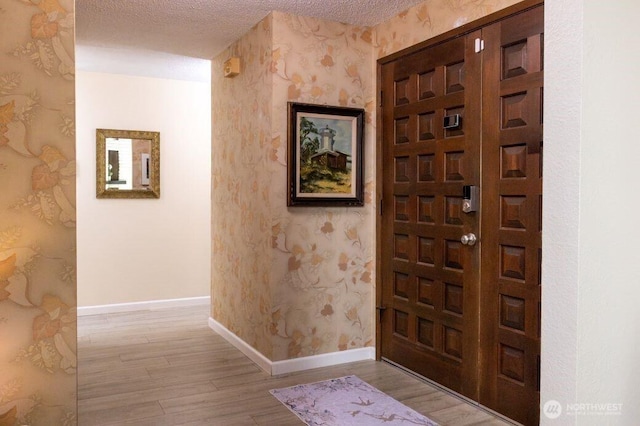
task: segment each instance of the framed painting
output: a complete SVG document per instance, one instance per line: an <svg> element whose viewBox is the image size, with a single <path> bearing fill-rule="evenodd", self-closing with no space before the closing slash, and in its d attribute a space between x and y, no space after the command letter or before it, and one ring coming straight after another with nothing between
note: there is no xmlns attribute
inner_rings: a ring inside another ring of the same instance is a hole
<svg viewBox="0 0 640 426"><path fill-rule="evenodd" d="M364 109L337 107L297 103L288 103L289 116L288 139L288 206L360 206L364 205L363 188L363 155Z"/></svg>

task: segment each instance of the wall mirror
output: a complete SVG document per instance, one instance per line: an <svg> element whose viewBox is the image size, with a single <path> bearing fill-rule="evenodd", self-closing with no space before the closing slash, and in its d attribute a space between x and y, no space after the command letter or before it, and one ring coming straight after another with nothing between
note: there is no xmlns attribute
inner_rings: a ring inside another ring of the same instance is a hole
<svg viewBox="0 0 640 426"><path fill-rule="evenodd" d="M104 129L96 129L96 198L160 198L160 136L158 132Z"/></svg>

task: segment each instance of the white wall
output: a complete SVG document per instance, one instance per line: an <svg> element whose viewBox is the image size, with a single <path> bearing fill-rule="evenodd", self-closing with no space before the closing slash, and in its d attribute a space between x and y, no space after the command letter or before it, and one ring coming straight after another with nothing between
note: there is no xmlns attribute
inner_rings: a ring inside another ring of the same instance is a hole
<svg viewBox="0 0 640 426"><path fill-rule="evenodd" d="M541 361L541 405L552 399L563 404L577 402L577 343L579 254L580 152L582 116L581 80L582 38L582 0L550 0L545 3L545 50L544 126L543 193L542 315ZM549 420L541 412L541 424Z"/></svg>
<svg viewBox="0 0 640 426"><path fill-rule="evenodd" d="M542 413L541 424L618 425L636 425L640 416L640 367L640 317L639 313L640 280L640 256L635 242L640 240L638 184L637 171L640 165L640 138L637 131L640 89L640 38L635 28L637 18L640 14L640 4L634 0L599 2L584 0L548 0L545 4L546 27L545 32L545 164L543 256L542 404L550 400L557 400L565 412L554 421ZM615 416L617 407L607 407L612 415L602 418L606 410L580 405L580 415L572 416L567 412L576 404L622 404L621 414Z"/></svg>
<svg viewBox="0 0 640 426"><path fill-rule="evenodd" d="M578 400L623 403L623 419L618 424L637 425L640 421L640 253L638 248L640 203L638 192L640 164L640 138L638 126L640 118L640 36L636 27L640 12L640 3L636 0L624 0L597 2L584 0L584 67L582 92L583 104L583 125L581 150L580 255L579 327L578 332ZM602 424L597 418L580 424Z"/></svg>
<svg viewBox="0 0 640 426"><path fill-rule="evenodd" d="M78 288L78 306L88 306L205 296L209 296L210 278L210 206L211 156L210 83L194 82L79 71L77 75L77 136ZM95 162L96 128L160 131L161 153L161 199L129 200L95 199Z"/></svg>

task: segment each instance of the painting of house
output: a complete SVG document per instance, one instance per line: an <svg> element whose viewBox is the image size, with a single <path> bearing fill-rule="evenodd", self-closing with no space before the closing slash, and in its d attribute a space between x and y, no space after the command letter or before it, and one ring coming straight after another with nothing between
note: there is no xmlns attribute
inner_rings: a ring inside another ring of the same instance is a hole
<svg viewBox="0 0 640 426"><path fill-rule="evenodd" d="M330 169L344 171L348 169L350 155L340 151L334 150L335 139L336 131L330 128L327 124L320 132L320 139L321 145L317 152L310 157L311 161L319 165L324 166Z"/></svg>

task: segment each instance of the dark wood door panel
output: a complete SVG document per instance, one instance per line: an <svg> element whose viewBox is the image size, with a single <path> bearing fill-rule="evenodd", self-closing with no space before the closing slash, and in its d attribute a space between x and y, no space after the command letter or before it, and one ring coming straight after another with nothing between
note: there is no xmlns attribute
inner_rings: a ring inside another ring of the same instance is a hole
<svg viewBox="0 0 640 426"><path fill-rule="evenodd" d="M387 308L382 318L382 356L413 370L467 396L477 398L478 284L478 249L461 245L460 238L466 232L477 232L479 217L462 213L462 185L479 184L479 111L481 98L476 85L466 86L467 78L480 79L480 57L473 52L473 39L478 33L442 44L385 65L382 70L384 93L383 119L384 163L383 210L393 213L383 216L383 240L391 243L383 247L382 272L383 280L382 303ZM444 116L454 114L463 118L459 128L444 129Z"/></svg>
<svg viewBox="0 0 640 426"><path fill-rule="evenodd" d="M483 35L485 42L483 78L483 194L481 286L481 354L480 403L524 424L537 424L539 420L540 301L541 206L542 184L543 12L542 6L484 28Z"/></svg>

